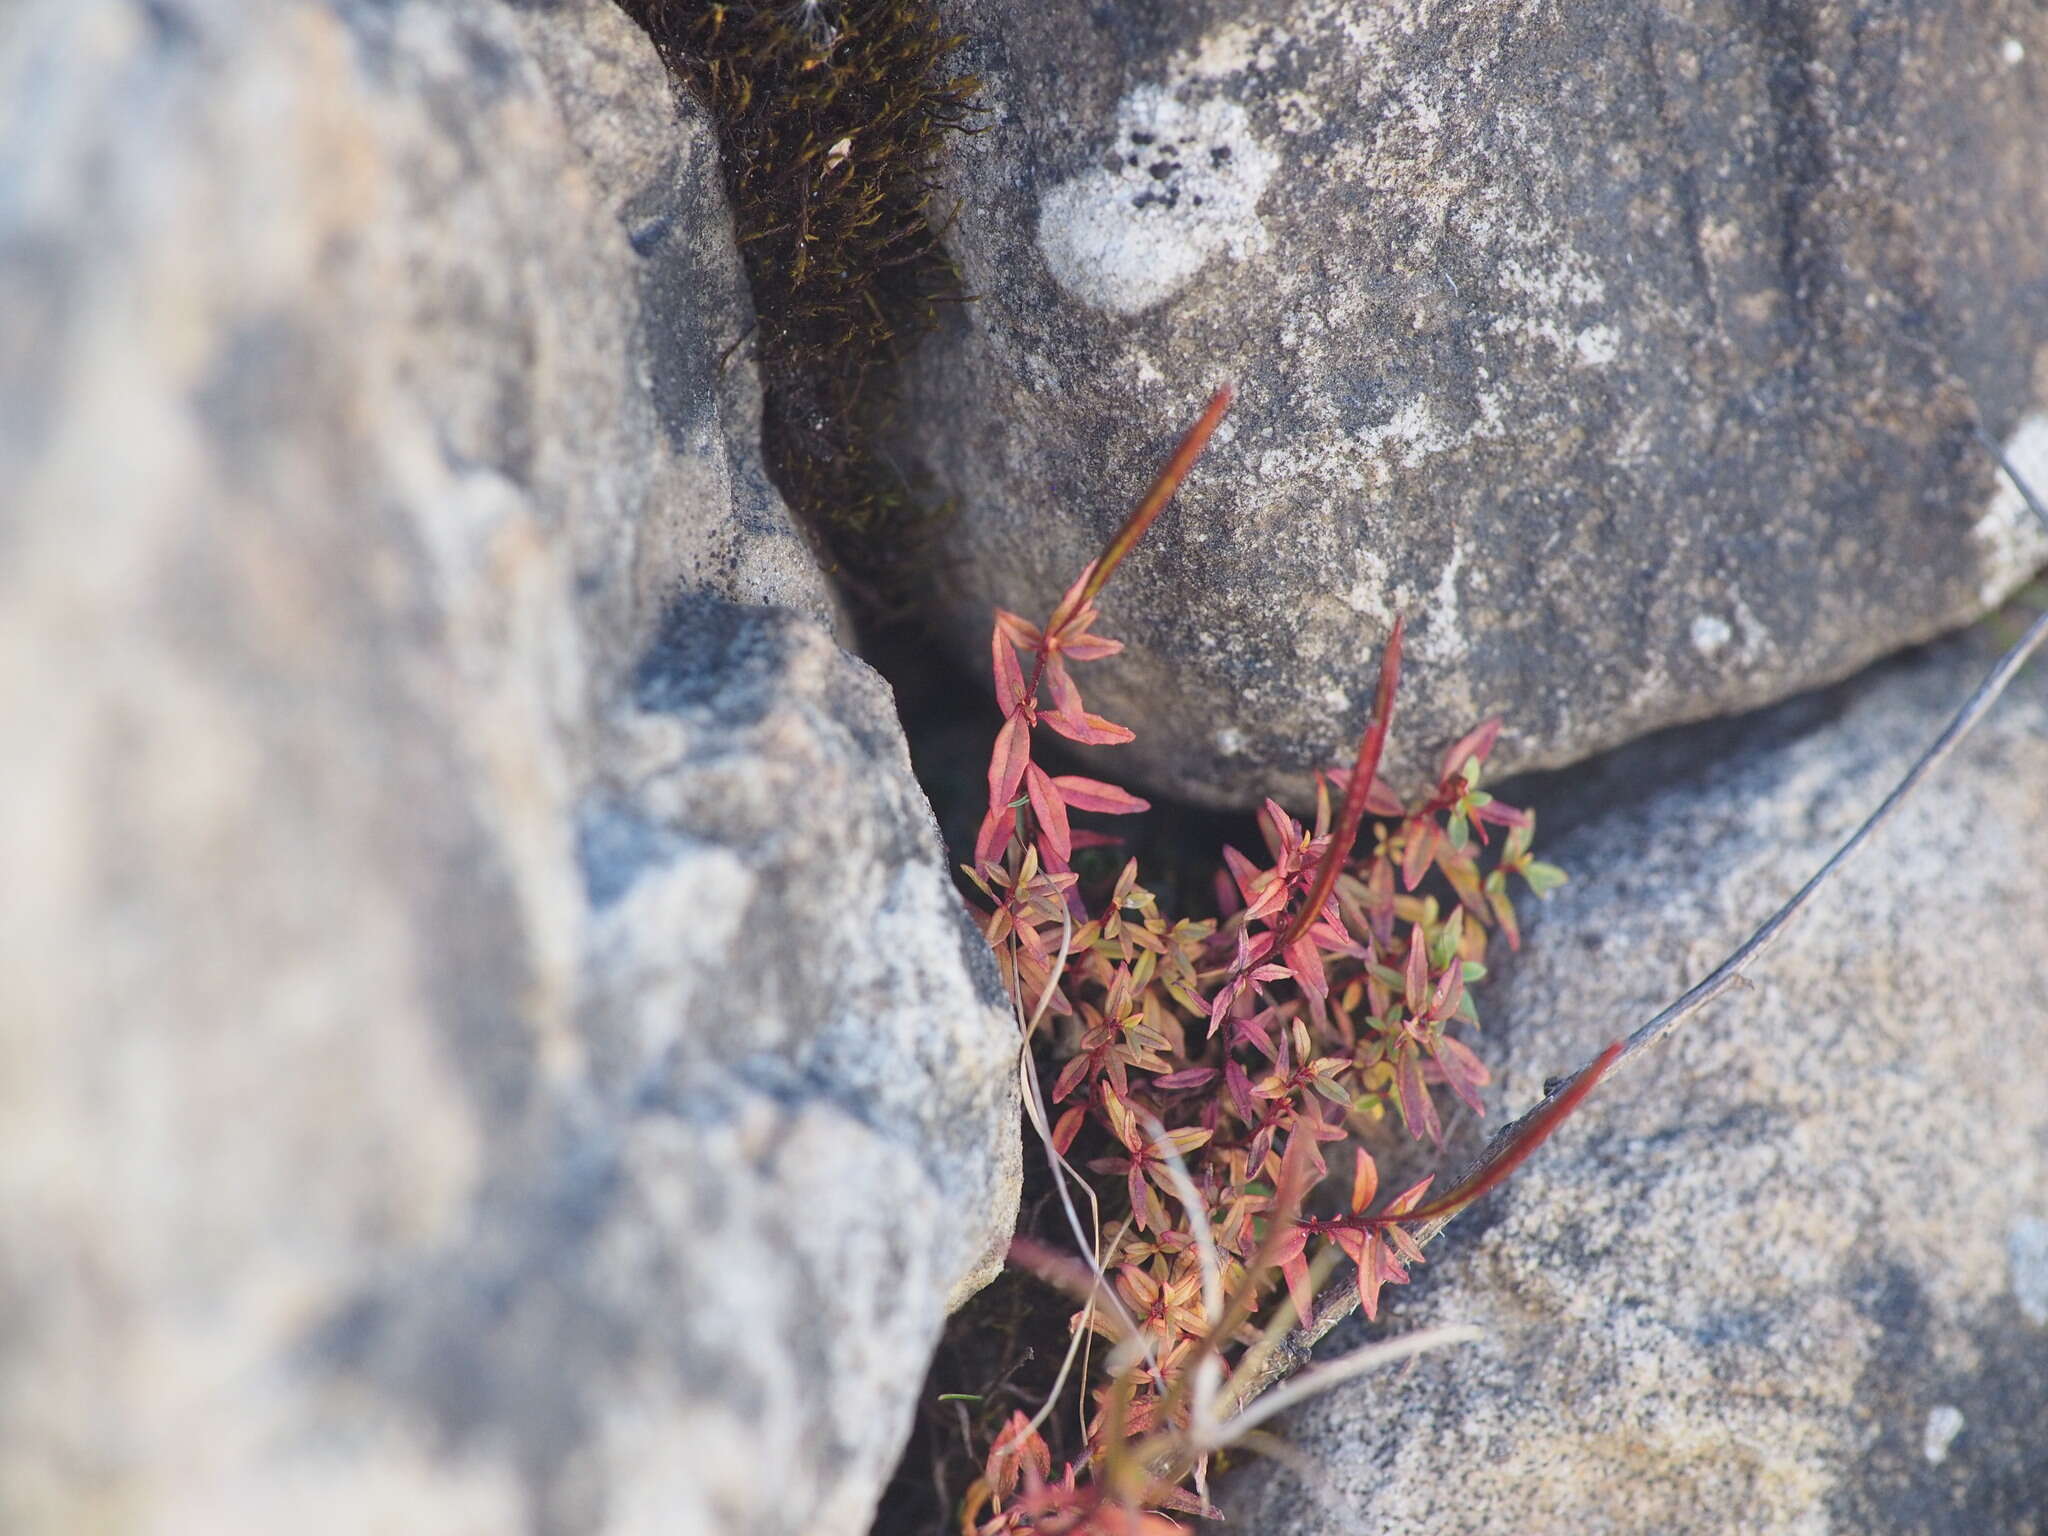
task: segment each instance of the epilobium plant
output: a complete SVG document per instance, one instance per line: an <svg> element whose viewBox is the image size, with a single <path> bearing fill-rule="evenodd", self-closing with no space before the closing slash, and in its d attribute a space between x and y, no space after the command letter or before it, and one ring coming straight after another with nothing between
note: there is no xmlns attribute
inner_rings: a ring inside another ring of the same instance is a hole
<svg viewBox="0 0 2048 1536"><path fill-rule="evenodd" d="M1374 716L1351 766L1320 774L1312 823L1269 800L1257 815L1264 858L1226 847L1218 877L1219 921L1164 914L1131 860L1092 907L1071 862L1076 849L1116 842L1073 817L1144 812L1147 801L1097 778L1047 772L1033 755L1039 729L1091 746L1120 745L1133 733L1087 710L1074 670L1122 649L1099 630L1098 595L1198 458L1231 400L1227 388L1217 394L1105 553L1083 570L1042 625L999 611L991 641L995 692L1004 716L988 768L989 803L967 874L991 904L982 920L1026 1032L1026 1106L1047 1146L1081 1256L1020 1238L1012 1259L1076 1295L1075 1340L1100 1334L1111 1347L1086 1423L1085 1455L1055 1476L1037 1420L1018 1414L998 1437L961 1516L969 1533L1177 1530L1164 1511L1205 1514L1209 1454L1250 1432L1267 1405L1220 1416L1230 1377L1269 1354L1287 1327L1313 1319L1320 1283L1345 1263L1368 1316L1423 1255L1411 1227L1445 1218L1504 1177L1588 1092L1613 1051L1476 1177L1431 1203L1425 1178L1380 1203L1376 1159L1354 1140L1391 1115L1415 1138L1443 1147L1442 1092L1479 1113L1488 1070L1468 1041L1490 930L1518 945L1514 887L1544 894L1565 876L1532 856L1534 818L1481 788L1501 722L1487 720L1444 752L1433 788L1407 803L1376 775L1399 687L1403 628L1397 620L1382 659ZM1029 1060L1029 1043L1048 1021L1059 1072L1046 1099ZM1084 1224L1068 1190L1072 1156L1096 1178Z"/></svg>

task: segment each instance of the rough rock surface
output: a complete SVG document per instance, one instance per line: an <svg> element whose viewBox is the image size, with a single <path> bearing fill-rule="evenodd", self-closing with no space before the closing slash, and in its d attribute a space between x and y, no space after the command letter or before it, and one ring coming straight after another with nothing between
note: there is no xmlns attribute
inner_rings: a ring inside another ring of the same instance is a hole
<svg viewBox="0 0 2048 1536"><path fill-rule="evenodd" d="M1448 1231L1419 1280L1381 1319L1393 1331L1454 1319L1486 1328L1482 1341L1336 1392L1284 1422L1280 1433L1329 1473L1322 1504L1295 1479L1261 1470L1231 1491L1232 1526L1275 1536L1346 1532L2040 1532L2048 1522L2048 1069L2040 1013L2048 988L2048 673L2036 666L1981 729L1737 990L1609 1084L1488 1204ZM1695 733L1621 753L1599 795L1613 798L1550 848L1574 876L1533 921L1524 955L1499 981L1488 1023L1506 1106L1532 1103L1546 1074L1570 1068L1699 978L1806 877L1880 797L1985 669L1984 650L1951 642L1748 731L1748 749L1715 760Z"/></svg>
<svg viewBox="0 0 2048 1536"><path fill-rule="evenodd" d="M1658 727L1781 699L1983 612L2048 551L1970 439L1973 406L2048 479L2047 14L2018 0L1967 6L1416 0L1136 5L949 0L991 113L956 155L951 243L976 298L911 366L906 459L961 509L952 537L957 644L978 666L991 603L1039 614L1099 547L1216 381L1238 380L1241 399L1192 486L1108 591L1109 626L1131 649L1094 673L1090 703L1139 732L1119 764L1164 789L1241 804L1345 757L1369 709L1375 660L1394 613L1406 612L1413 640L1403 772L1491 712L1507 713L1503 768L1560 765Z"/></svg>
<svg viewBox="0 0 2048 1536"><path fill-rule="evenodd" d="M987 955L959 911L882 682L833 642L831 598L756 457L756 382L733 345L751 322L706 126L677 110L647 42L606 2L33 0L0 9L0 1016L0 1530L40 1532L857 1532L896 1454L945 1303L991 1271L1016 1201L1013 1035Z"/></svg>

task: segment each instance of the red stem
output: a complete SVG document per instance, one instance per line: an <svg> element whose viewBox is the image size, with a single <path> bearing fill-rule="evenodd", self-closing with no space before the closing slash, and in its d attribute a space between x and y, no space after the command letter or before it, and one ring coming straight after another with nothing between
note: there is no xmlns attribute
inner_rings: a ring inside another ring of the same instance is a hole
<svg viewBox="0 0 2048 1536"><path fill-rule="evenodd" d="M1616 1040L1571 1081L1570 1087L1542 1105L1512 1132L1506 1146L1485 1161L1447 1194L1405 1213L1342 1217L1314 1223L1303 1222L1323 1235L1336 1230L1358 1230L1389 1225L1441 1220L1453 1215L1497 1187L1570 1116L1625 1049L1625 1042Z"/></svg>
<svg viewBox="0 0 2048 1536"><path fill-rule="evenodd" d="M1234 397L1234 386L1225 383L1215 391L1198 420L1189 430L1149 490L1096 561L1091 576L1083 588L1077 608L1085 607L1100 591L1117 566L1155 521L1198 459ZM1035 724L1035 704L1050 652L1042 646L1034 652L1033 667L1022 696L1026 708L1034 709L1027 731Z"/></svg>
<svg viewBox="0 0 2048 1536"><path fill-rule="evenodd" d="M1361 741L1336 829L1307 897L1277 941L1275 949L1282 952L1309 930L1334 890L1338 874L1350 858L1388 734L1401 663L1404 618L1397 616L1381 665L1373 720Z"/></svg>
<svg viewBox="0 0 2048 1536"><path fill-rule="evenodd" d="M1191 427L1146 494L1104 550L1082 592L1080 605L1084 606L1098 594L1122 559L1130 552L1174 494L1205 447L1234 397L1234 387L1226 383L1215 391L1197 422Z"/></svg>

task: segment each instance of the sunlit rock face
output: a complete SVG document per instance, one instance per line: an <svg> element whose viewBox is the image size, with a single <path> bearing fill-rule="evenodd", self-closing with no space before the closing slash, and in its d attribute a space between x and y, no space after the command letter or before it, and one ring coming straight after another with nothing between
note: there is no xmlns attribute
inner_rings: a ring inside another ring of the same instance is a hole
<svg viewBox="0 0 2048 1536"><path fill-rule="evenodd" d="M1107 593L1108 625L1130 648L1100 670L1091 698L1138 733L1118 770L1196 800L1248 805L1270 790L1303 800L1314 768L1344 761L1370 707L1375 663L1395 615L1407 617L1412 657L1392 767L1412 785L1444 746L1491 712L1506 715L1499 768L1560 766L1658 727L1746 708L1819 685L1985 611L2048 553L1972 438L1977 419L2048 480L2048 122L2038 110L2048 22L2025 6L1868 11L1805 0L1789 6L1334 3L1119 5L952 0L989 113L953 158L950 245L975 296L912 363L901 453L936 498L952 503L950 606L961 655L979 657L991 604L1042 613L1103 541L1215 383L1238 382L1240 401L1185 492Z"/></svg>
<svg viewBox="0 0 2048 1536"><path fill-rule="evenodd" d="M607 2L34 0L0 10L0 1315L0 1528L10 1532L833 1533L865 1530L948 1304L992 1272L1016 1204L1015 1032L984 947L959 908L883 682L838 646L834 599L761 468L748 306L707 123L677 97L647 41Z"/></svg>

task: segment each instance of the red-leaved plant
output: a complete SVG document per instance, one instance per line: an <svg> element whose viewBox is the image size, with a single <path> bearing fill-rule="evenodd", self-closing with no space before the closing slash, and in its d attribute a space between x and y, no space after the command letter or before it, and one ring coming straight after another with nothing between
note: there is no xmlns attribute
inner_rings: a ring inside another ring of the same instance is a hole
<svg viewBox="0 0 2048 1536"><path fill-rule="evenodd" d="M1060 1068L1047 1104L1027 1072L1027 1105L1061 1176L1078 1144L1097 1180L1095 1232L1072 1220L1085 1260L1019 1238L1011 1258L1077 1297L1076 1339L1092 1330L1113 1344L1087 1425L1085 1457L1055 1476L1037 1421L1018 1413L996 1440L961 1513L965 1533L1161 1533L1180 1529L1165 1513L1207 1514L1207 1457L1244 1434L1252 1414L1216 1421L1229 1376L1314 1314L1318 1286L1341 1256L1368 1317L1423 1253L1411 1228L1446 1217L1494 1186L1568 1114L1616 1054L1612 1050L1480 1173L1433 1202L1422 1179L1376 1209L1376 1161L1362 1145L1333 1170L1331 1153L1395 1111L1411 1136L1444 1145L1439 1088L1478 1113L1488 1069L1454 1029L1478 1027L1469 987L1482 977L1489 929L1519 943L1510 879L1541 895L1565 876L1532 856L1533 818L1480 788L1501 722L1489 719L1444 752L1434 788L1410 805L1377 776L1398 689L1404 625L1397 619L1382 659L1374 714L1351 767L1319 774L1312 825L1269 800L1257 815L1265 862L1226 847L1217 881L1220 922L1167 917L1128 861L1097 911L1084 905L1072 854L1117 840L1073 823L1073 813L1125 815L1148 810L1147 801L1093 777L1047 773L1033 757L1038 727L1094 747L1129 742L1133 733L1087 710L1072 669L1122 649L1098 631L1097 596L1200 456L1232 397L1220 390L1104 554L1083 570L1042 626L999 611L992 638L994 684L1004 718L988 768L989 803L967 874L991 904L982 921L1029 1037L1049 1018ZM1422 889L1433 873L1445 900Z"/></svg>

